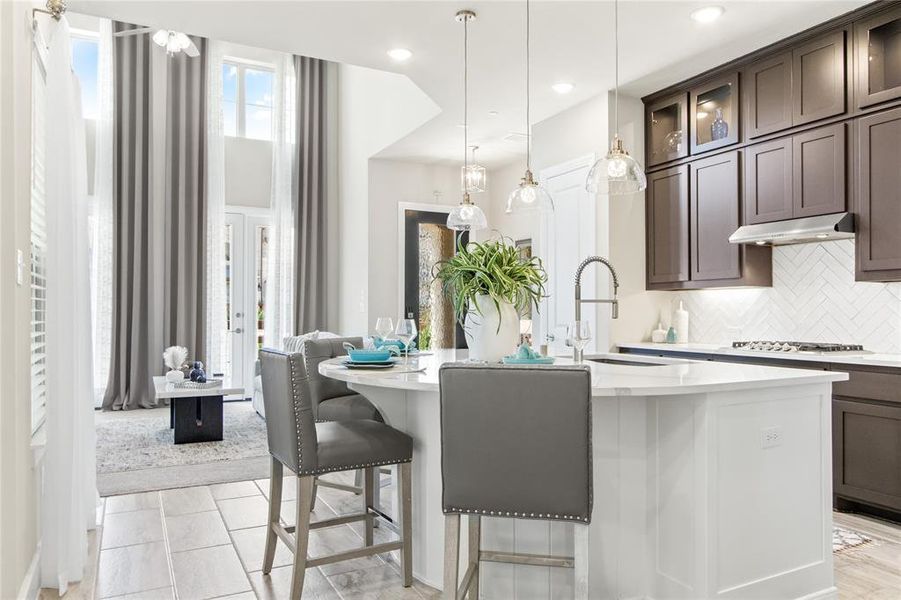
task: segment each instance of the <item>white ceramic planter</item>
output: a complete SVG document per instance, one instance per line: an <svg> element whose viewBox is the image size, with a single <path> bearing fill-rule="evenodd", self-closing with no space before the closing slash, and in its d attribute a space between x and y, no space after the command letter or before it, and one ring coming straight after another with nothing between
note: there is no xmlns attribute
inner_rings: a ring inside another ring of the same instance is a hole
<svg viewBox="0 0 901 600"><path fill-rule="evenodd" d="M505 302L500 303L500 314L492 300L486 295L476 297L477 311L472 306L467 314L464 329L470 358L490 362L499 362L504 356L514 353L518 345L520 331L519 316L513 304Z"/></svg>

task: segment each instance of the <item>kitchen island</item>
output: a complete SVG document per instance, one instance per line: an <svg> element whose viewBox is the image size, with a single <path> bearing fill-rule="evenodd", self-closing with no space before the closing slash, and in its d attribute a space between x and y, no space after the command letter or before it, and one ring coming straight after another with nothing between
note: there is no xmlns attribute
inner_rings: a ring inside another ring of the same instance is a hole
<svg viewBox="0 0 901 600"><path fill-rule="evenodd" d="M593 505L591 524L585 528L568 523L483 518L482 549L545 554L571 554L578 544L574 570L483 562L481 576L481 598L705 598L823 598L833 596L831 489L831 385L848 377L841 373L609 354L586 356L592 371ZM414 437L413 512L414 576L438 589L442 585L444 521L441 502L442 492L438 371L442 363L467 359L465 351L441 350L415 360L416 372L348 370L337 359L320 364L321 374L344 381L371 400L384 415L386 422Z"/></svg>

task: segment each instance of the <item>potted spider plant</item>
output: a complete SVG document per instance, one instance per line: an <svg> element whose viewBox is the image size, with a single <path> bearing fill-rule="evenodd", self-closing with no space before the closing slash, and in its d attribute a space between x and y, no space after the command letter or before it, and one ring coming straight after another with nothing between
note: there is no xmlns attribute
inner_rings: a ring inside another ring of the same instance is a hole
<svg viewBox="0 0 901 600"><path fill-rule="evenodd" d="M539 257L522 258L516 247L502 239L480 243L458 244L457 252L453 257L437 263L435 275L442 283L445 292L451 300L456 318L463 327L471 359L495 362L514 351L519 342L521 314L544 298L547 275Z"/></svg>

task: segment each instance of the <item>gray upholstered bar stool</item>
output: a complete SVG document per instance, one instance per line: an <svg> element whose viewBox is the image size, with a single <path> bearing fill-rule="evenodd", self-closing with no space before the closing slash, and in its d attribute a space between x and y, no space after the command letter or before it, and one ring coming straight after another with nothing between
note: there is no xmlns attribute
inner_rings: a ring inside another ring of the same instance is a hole
<svg viewBox="0 0 901 600"><path fill-rule="evenodd" d="M342 337L305 340L300 346L309 380L312 404L316 421L341 421L355 419L366 419L384 422L383 417L375 406L364 396L350 389L345 382L323 376L318 371L319 364L326 360L347 355L343 343L349 343L358 348L363 348L363 337ZM338 489L358 494L362 494L363 480L362 470L356 470L354 486L352 486L317 478L314 486L313 506L315 507L315 484ZM379 505L381 470L375 470L375 505Z"/></svg>
<svg viewBox="0 0 901 600"><path fill-rule="evenodd" d="M315 422L309 382L302 355L263 350L260 355L268 441L271 463L268 526L262 573L268 574L272 567L277 542L280 538L294 554L291 599L300 599L306 568L397 550L401 550L401 567L404 587L412 585L411 483L412 439L406 434L374 420L360 419L324 422ZM342 516L310 523L314 487L314 478L320 474L364 468L365 506L361 513ZM400 540L378 544L373 544L373 524L376 517L386 518L375 507L373 501L373 470L383 465L398 465L400 501ZM341 525L358 521L365 522L364 547L312 559L307 556L309 531L313 529ZM285 527L280 520L284 466L297 475L296 527Z"/></svg>
<svg viewBox="0 0 901 600"><path fill-rule="evenodd" d="M481 516L575 522L577 530L590 522L592 502L591 419L591 392L590 371L587 366L543 367L487 365L455 363L442 366L439 376L440 396L443 496L445 533L444 597L449 599L478 598L480 561L573 568L580 557L578 544L573 556L552 556L481 550ZM458 588L460 514L467 514L469 549L468 565ZM576 540L588 538L577 533Z"/></svg>

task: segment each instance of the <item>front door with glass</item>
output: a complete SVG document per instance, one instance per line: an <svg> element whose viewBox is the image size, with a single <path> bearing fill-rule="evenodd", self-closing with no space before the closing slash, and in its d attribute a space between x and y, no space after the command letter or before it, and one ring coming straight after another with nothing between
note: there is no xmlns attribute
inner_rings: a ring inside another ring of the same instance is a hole
<svg viewBox="0 0 901 600"><path fill-rule="evenodd" d="M245 387L245 397L252 397L255 363L262 344L265 314L266 263L270 228L268 218L264 216L235 213L226 213L225 238L225 269L226 307L229 351L225 353L224 374L235 387Z"/></svg>

